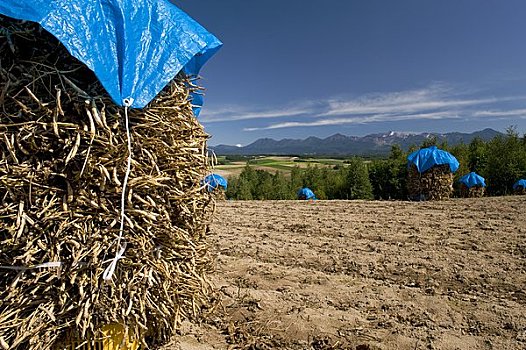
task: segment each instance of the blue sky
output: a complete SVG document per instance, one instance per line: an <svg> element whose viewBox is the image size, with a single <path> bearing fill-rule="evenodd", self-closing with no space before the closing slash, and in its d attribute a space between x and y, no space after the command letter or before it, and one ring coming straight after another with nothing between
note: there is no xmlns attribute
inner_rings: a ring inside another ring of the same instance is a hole
<svg viewBox="0 0 526 350"><path fill-rule="evenodd" d="M522 134L526 128L526 0L335 0L314 1L304 0L271 0L259 1L237 0L172 0L180 7L224 42L224 47L203 67L201 84L206 88L205 105L199 118L211 136L210 144L246 145L262 137L278 139L287 138L326 137L336 133L360 136L384 131L429 132L474 131L489 127L502 131L514 124Z"/></svg>

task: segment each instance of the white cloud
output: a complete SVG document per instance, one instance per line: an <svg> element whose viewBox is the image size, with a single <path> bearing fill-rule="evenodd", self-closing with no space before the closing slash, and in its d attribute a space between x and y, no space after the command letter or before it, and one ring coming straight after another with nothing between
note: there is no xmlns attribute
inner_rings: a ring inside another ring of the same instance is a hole
<svg viewBox="0 0 526 350"><path fill-rule="evenodd" d="M476 117L526 117L526 109L513 109L511 110L502 111L504 110L497 111L495 110L488 110L475 112L473 115Z"/></svg>
<svg viewBox="0 0 526 350"><path fill-rule="evenodd" d="M494 99L475 99L473 100L458 100L444 101L432 100L400 104L396 104L393 100L389 103L375 104L356 104L352 102L348 103L341 103L331 104L329 111L320 115L321 116L346 115L364 114L383 113L412 113L429 110L442 109L456 108L477 105L498 102Z"/></svg>
<svg viewBox="0 0 526 350"><path fill-rule="evenodd" d="M458 91L444 84L434 84L426 88L415 90L369 94L347 99L331 99L323 101L307 101L288 107L269 109L244 110L238 107L231 107L203 114L200 120L205 123L265 119L277 119L281 117L281 121L260 127L246 127L244 131L250 131L300 127L308 127L351 124L360 124L393 121L453 119L462 117L471 120L487 117L515 117L526 118L526 109L506 109L502 107L514 101L525 100L526 96L482 97L478 98L466 97L467 92L471 95L475 92L464 89ZM497 104L504 109L500 111L492 110Z"/></svg>
<svg viewBox="0 0 526 350"><path fill-rule="evenodd" d="M375 114L382 113L401 113L405 114L418 113L435 110L447 110L451 109L464 108L472 106L489 104L516 99L516 97L494 98L459 98L459 94L443 85L434 85L425 89L394 92L379 94L370 94L348 101L333 100L329 102L329 107L327 111L321 113L320 116L348 115Z"/></svg>
<svg viewBox="0 0 526 350"><path fill-rule="evenodd" d="M287 122L272 124L266 127L254 128L245 128L244 131L248 131L265 130L298 127L334 126L336 125L363 124L377 122L397 121L418 120L431 120L454 119L460 118L457 112L437 112L433 113L427 113L403 115L381 114L369 116L365 116L345 118L341 118L319 119L314 121L304 122Z"/></svg>
<svg viewBox="0 0 526 350"><path fill-rule="evenodd" d="M305 105L303 106L286 107L278 109L249 111L234 107L228 108L222 110L203 113L199 119L205 123L209 123L231 121L235 121L255 119L263 119L285 117L297 116L311 113L313 108Z"/></svg>

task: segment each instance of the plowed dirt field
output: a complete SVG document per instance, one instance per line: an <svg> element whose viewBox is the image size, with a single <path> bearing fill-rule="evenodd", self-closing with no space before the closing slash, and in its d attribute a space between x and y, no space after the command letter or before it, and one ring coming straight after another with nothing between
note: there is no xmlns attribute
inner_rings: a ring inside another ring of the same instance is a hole
<svg viewBox="0 0 526 350"><path fill-rule="evenodd" d="M439 202L351 201L219 201L211 232L212 248L216 253L217 271L211 277L221 296L224 311L214 322L197 326L187 324L170 349L359 349L526 349L526 196L475 199L457 199Z"/></svg>

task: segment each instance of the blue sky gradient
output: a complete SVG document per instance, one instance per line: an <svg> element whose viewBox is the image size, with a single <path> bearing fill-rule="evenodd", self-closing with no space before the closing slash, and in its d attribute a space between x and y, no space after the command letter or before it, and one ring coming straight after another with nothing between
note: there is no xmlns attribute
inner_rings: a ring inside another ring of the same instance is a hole
<svg viewBox="0 0 526 350"><path fill-rule="evenodd" d="M224 47L203 67L201 84L206 88L205 105L199 118L212 138L210 144L246 145L261 137L284 138L326 137L338 132L356 136L392 130L410 132L469 132L489 127L502 131L514 124L522 134L526 131L526 1L522 0L345 0L308 1L292 0L247 1L243 0L173 0L176 4L224 42Z"/></svg>

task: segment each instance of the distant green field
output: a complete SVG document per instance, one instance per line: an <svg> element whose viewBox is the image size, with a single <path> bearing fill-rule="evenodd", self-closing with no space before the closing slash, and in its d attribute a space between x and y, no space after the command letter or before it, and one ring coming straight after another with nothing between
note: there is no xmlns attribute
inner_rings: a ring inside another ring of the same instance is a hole
<svg viewBox="0 0 526 350"><path fill-rule="evenodd" d="M338 165L345 165L345 159L315 158L305 158L278 156L242 158L240 157L230 160L224 156L220 156L218 159L218 164L215 168L216 172L226 177L239 175L247 163L255 169L265 170L271 172L282 171L285 175L288 173L295 167L305 168L309 166L330 167Z"/></svg>

